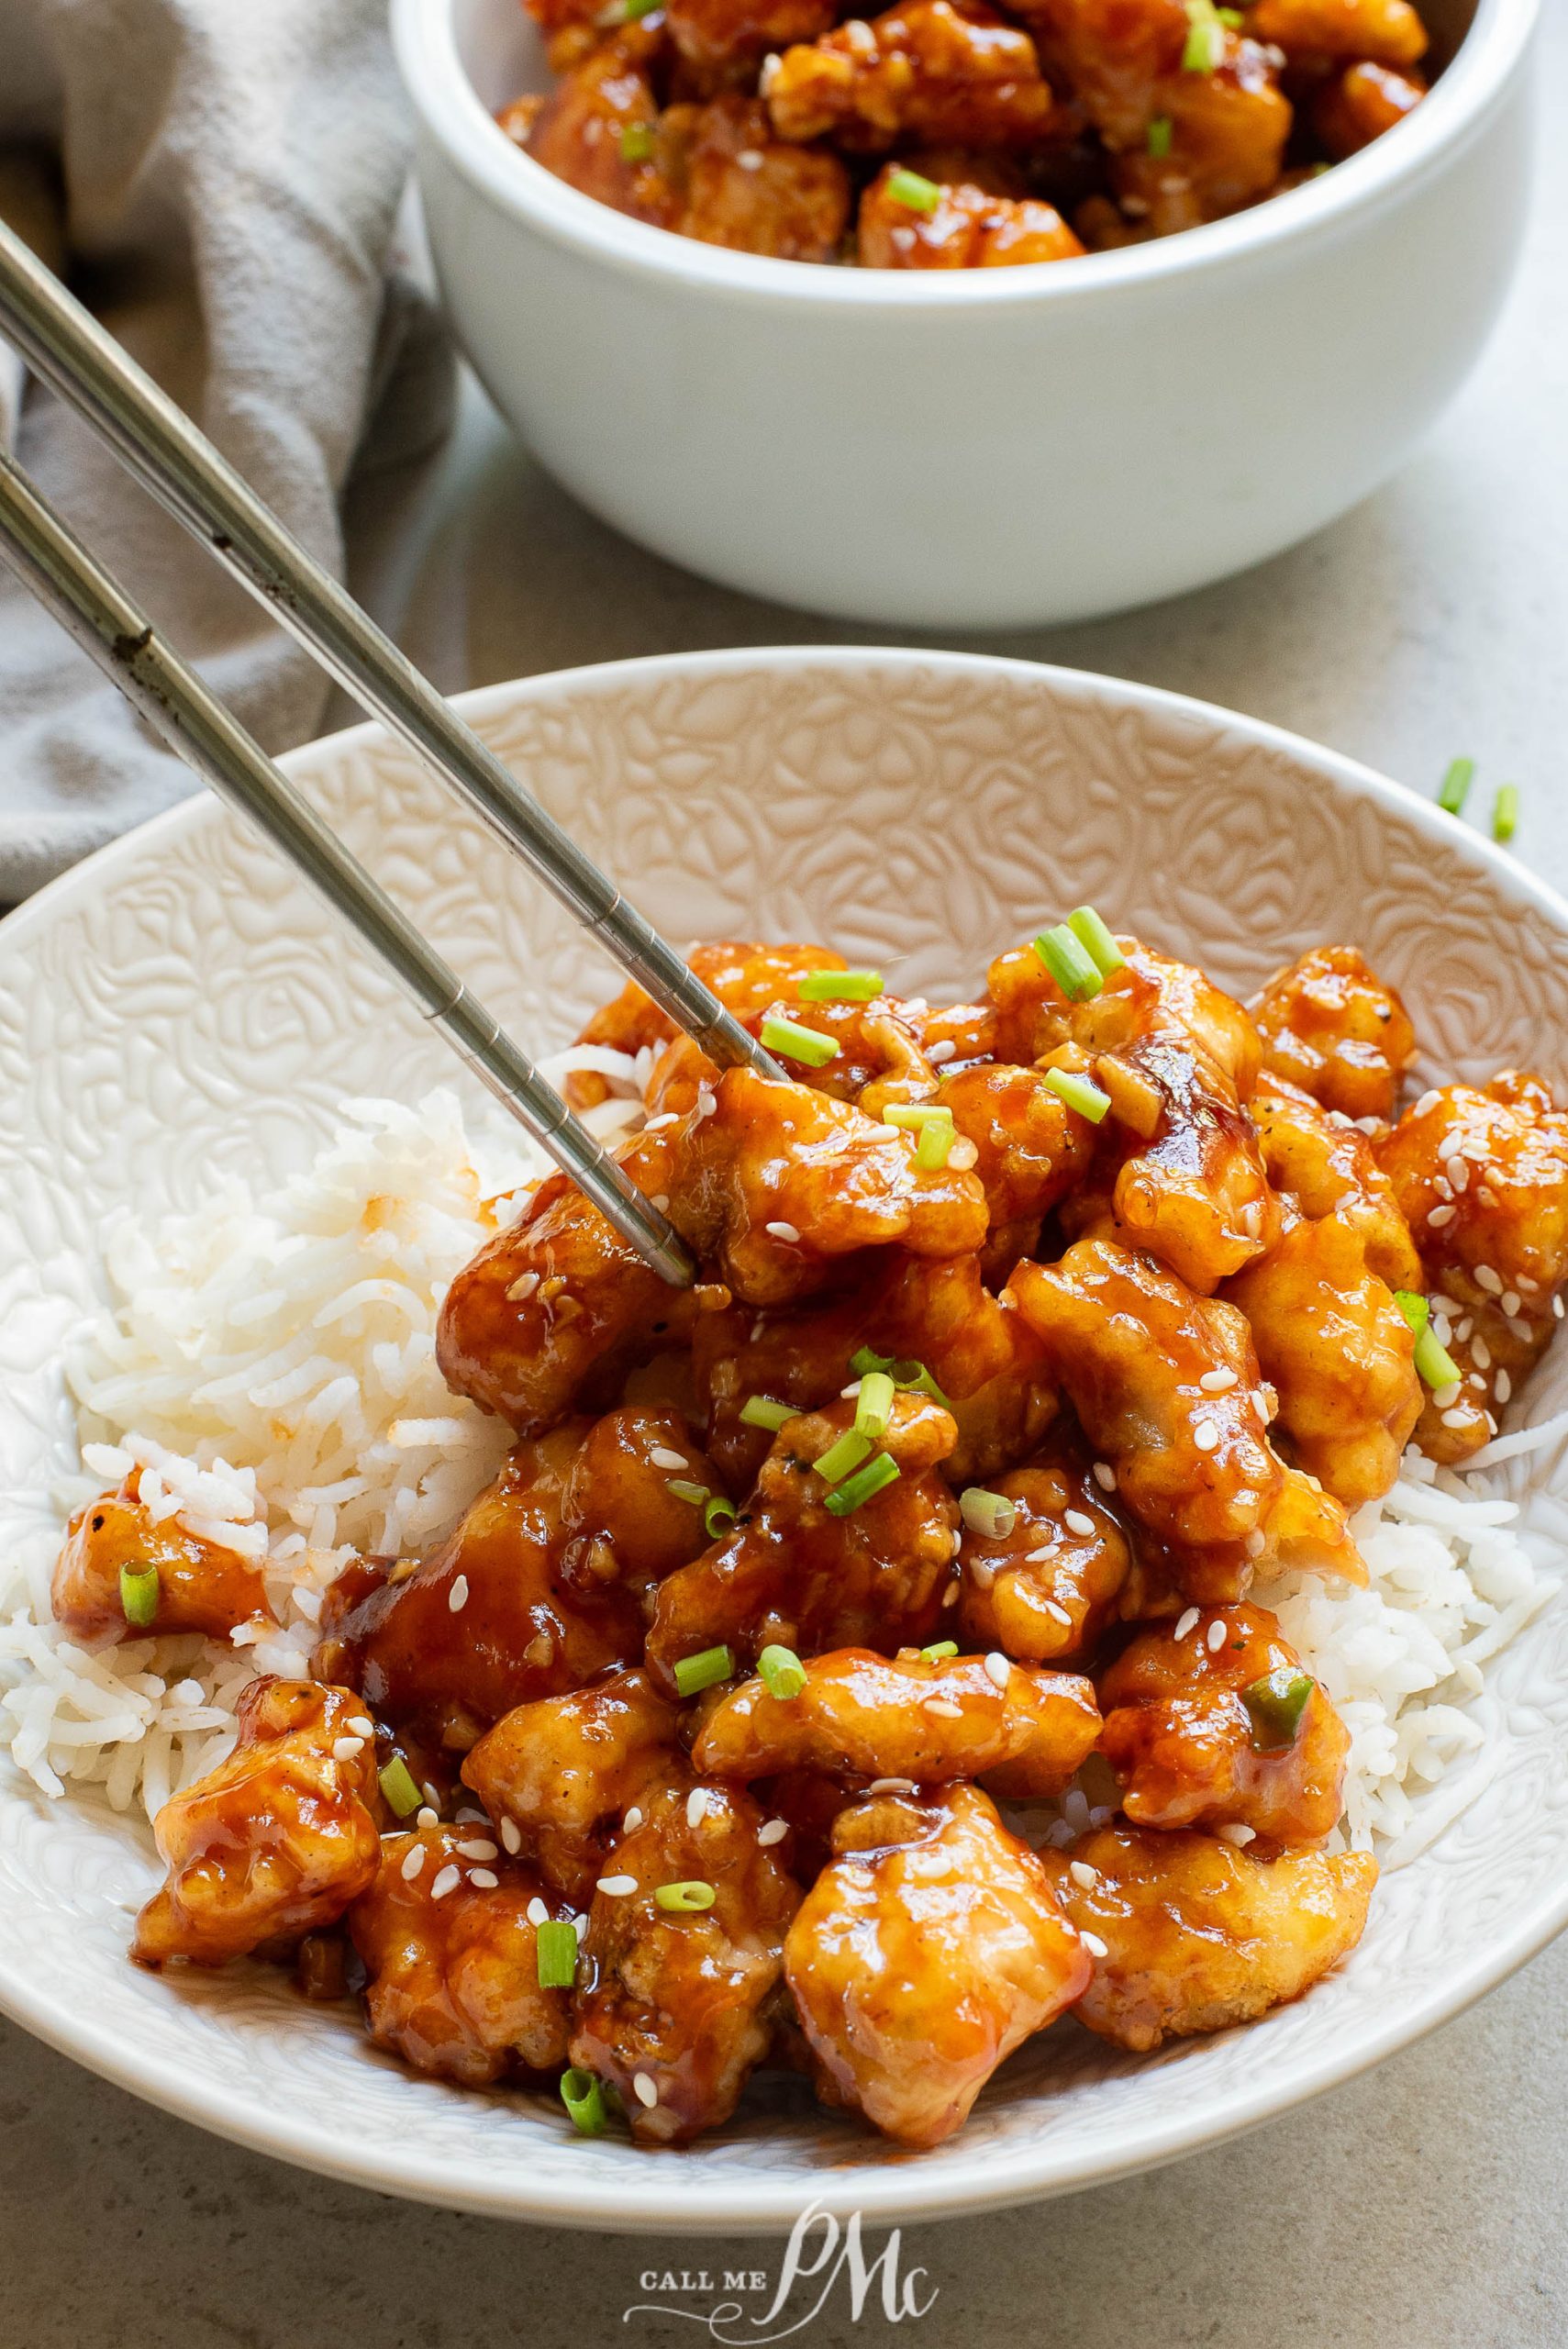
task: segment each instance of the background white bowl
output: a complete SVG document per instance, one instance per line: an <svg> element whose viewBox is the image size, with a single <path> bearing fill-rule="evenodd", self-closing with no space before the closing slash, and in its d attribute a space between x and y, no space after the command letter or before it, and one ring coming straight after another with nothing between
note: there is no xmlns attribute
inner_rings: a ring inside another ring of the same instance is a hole
<svg viewBox="0 0 1568 2349"><path fill-rule="evenodd" d="M1277 552L1348 508L1400 463L1464 378L1506 292L1519 239L1529 173L1529 62L1538 0L1421 0L1447 68L1428 103L1374 146L1289 197L1159 243L1063 264L952 273L873 272L777 262L701 245L624 217L555 179L504 137L490 112L522 89L549 86L536 33L517 0L392 0L398 58L419 120L418 173L433 250L450 317L495 401L553 473L596 513L655 551L741 590L871 622L970 629L1067 621L1191 589Z"/></svg>
<svg viewBox="0 0 1568 2349"><path fill-rule="evenodd" d="M1145 688L1018 663L941 654L799 651L684 656L538 678L467 696L460 706L670 933L820 936L929 990L972 988L995 948L1083 898L1159 945L1193 952L1240 990L1309 942L1351 935L1406 989L1433 1060L1474 1074L1522 1059L1568 1079L1568 907L1476 835L1350 763L1262 725ZM1254 2027L1127 2061L1068 2022L1027 2047L985 2094L968 2130L935 2153L912 2157L817 2110L795 2084L759 2087L732 2126L684 2155L576 2140L549 2099L463 2093L403 2075L341 2015L305 2006L270 1968L154 1978L129 1965L128 1911L155 1878L146 1848L122 1822L0 1774L0 2006L58 2047L152 2100L260 2149L392 2192L507 2215L681 2232L787 2225L811 2199L874 2219L969 2210L1095 2182L1211 2143L1367 2066L1504 1978L1568 1918L1568 1607L1558 1599L1496 1664L1482 1700L1484 1792L1432 1849L1381 1887L1364 1943L1337 1976ZM347 1094L451 1082L455 1064L285 869L208 799L196 798L87 862L0 929L0 1543L40 1523L50 1480L74 1458L59 1351L95 1293L95 1238L106 1210L194 1203L221 1168L261 1178L300 1163ZM614 978L560 911L373 729L362 729L292 755L291 770L521 1038L555 1046ZM1527 1397L1532 1419L1568 1403L1568 1347L1560 1346ZM1515 1489L1568 1493L1562 1454L1514 1468Z"/></svg>

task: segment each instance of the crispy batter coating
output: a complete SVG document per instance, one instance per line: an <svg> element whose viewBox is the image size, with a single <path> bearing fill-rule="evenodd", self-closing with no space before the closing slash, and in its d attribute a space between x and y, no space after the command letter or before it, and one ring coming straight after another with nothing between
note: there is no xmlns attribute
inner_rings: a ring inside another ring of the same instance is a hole
<svg viewBox="0 0 1568 2349"><path fill-rule="evenodd" d="M906 1010L899 999L885 994L872 1001L799 1002L785 995L747 1018L745 1024L756 1034L768 1016L782 1018L831 1039L838 1047L834 1056L819 1067L791 1063L791 1072L802 1082L863 1108L872 1119L880 1119L886 1106L930 1101L937 1096L938 1075L922 1052L918 1015Z"/></svg>
<svg viewBox="0 0 1568 2349"><path fill-rule="evenodd" d="M469 1753L462 1765L462 1781L478 1794L493 1820L512 1820L551 1891L581 1907L588 1902L623 1816L651 1782L674 1783L682 1774L677 1707L654 1690L645 1671L613 1672L585 1687L518 1707L505 1715Z"/></svg>
<svg viewBox="0 0 1568 2349"><path fill-rule="evenodd" d="M1106 1717L1100 1746L1118 1781L1128 1819L1138 1826L1165 1829L1236 1823L1286 1846L1321 1842L1339 1822L1349 1734L1323 1688L1314 1681L1292 1737L1278 1742L1266 1724L1259 1731L1241 1692L1275 1674L1300 1675L1302 1665L1270 1611L1241 1604L1204 1613L1180 1641L1164 1628L1142 1631L1100 1679L1100 1698Z"/></svg>
<svg viewBox="0 0 1568 2349"><path fill-rule="evenodd" d="M1018 1800L1053 1796L1063 1790L1094 1747L1100 1723L1090 1683L1079 1677L1002 1664L994 1668L980 1655L929 1660L911 1649L890 1660L865 1649L848 1648L813 1658L805 1664L806 1685L796 1697L774 1698L759 1677L730 1691L708 1717L692 1752L696 1768L718 1778L749 1780L796 1769L850 1777L899 1776L919 1786L1006 1773L1004 1791Z"/></svg>
<svg viewBox="0 0 1568 2349"><path fill-rule="evenodd" d="M940 198L930 211L912 207L899 196L898 166L889 163L862 195L858 215L858 257L862 267L901 269L969 269L1052 262L1082 255L1084 246L1052 205L1039 198L1012 198L963 180L940 182Z"/></svg>
<svg viewBox="0 0 1568 2349"><path fill-rule="evenodd" d="M1118 154L1112 163L1111 183L1120 205L1150 235L1163 236L1225 217L1275 191L1294 113L1278 85L1276 54L1243 34L1216 27L1216 62L1209 72L1177 70L1165 75L1153 88L1153 115L1172 124L1168 150L1157 157L1145 147Z"/></svg>
<svg viewBox="0 0 1568 2349"><path fill-rule="evenodd" d="M1112 1620L1132 1561L1128 1535L1113 1506L1095 1477L1086 1450L1075 1431L1055 1428L1046 1444L1026 1465L996 1479L992 1488L1014 1503L1014 1521L1006 1535L993 1535L964 1529L962 1555L962 1592L957 1620L962 1635L975 1644L995 1645L1011 1656L1036 1661L1076 1657L1091 1650Z"/></svg>
<svg viewBox="0 0 1568 2349"><path fill-rule="evenodd" d="M1250 1101L1261 1064L1262 1045L1249 1013L1195 965L1166 956L1127 935L1117 941L1125 960L1106 979L1099 993L1084 1003L1069 1003L1031 947L1011 949L992 962L987 974L987 996L995 1016L995 1054L1009 1061L1030 1063L1069 1043L1089 1055L1121 1054L1133 1043L1158 1038L1184 1045L1214 1072L1238 1103Z"/></svg>
<svg viewBox="0 0 1568 2349"><path fill-rule="evenodd" d="M669 33L679 54L703 76L728 81L748 75L769 51L782 50L793 43L810 42L827 31L836 18L832 0L665 0L664 14Z"/></svg>
<svg viewBox="0 0 1568 2349"><path fill-rule="evenodd" d="M188 1531L172 1517L155 1522L139 1495L139 1474L134 1471L117 1492L106 1493L74 1511L51 1579L51 1607L55 1620L75 1636L96 1639L111 1631L117 1640L193 1631L221 1641L238 1625L257 1618L271 1620L261 1572L256 1561ZM150 1569L157 1571L156 1609L150 1625L132 1626L125 1616L120 1580L122 1571L139 1575Z"/></svg>
<svg viewBox="0 0 1568 2349"><path fill-rule="evenodd" d="M1387 1286L1368 1265L1364 1235L1331 1216L1319 1221L1296 1220L1265 1257L1227 1286L1226 1297L1246 1315L1262 1370L1279 1397L1278 1426L1297 1463L1349 1509L1383 1496L1396 1482L1402 1453L1422 1413L1424 1395L1414 1367L1415 1335Z"/></svg>
<svg viewBox="0 0 1568 2349"><path fill-rule="evenodd" d="M1074 2011L1087 2028L1129 2050L1148 2053L1167 2039L1217 2031L1252 2019L1303 1994L1360 1941L1378 1866L1368 1853L1290 1852L1265 1862L1205 1833L1116 1827L1091 1833L1067 1851L1040 1855L1074 1926L1106 1946ZM1094 1882L1085 1887L1073 1873L1074 1865L1094 1870Z"/></svg>
<svg viewBox="0 0 1568 2349"><path fill-rule="evenodd" d="M684 1785L647 1795L641 1823L615 1844L606 1882L621 1889L595 1891L582 1945L571 2057L620 2091L635 2142L647 2144L682 2143L728 2119L753 2066L766 2054L779 2012L784 1937L801 1894L773 1850L757 1842L764 1815L748 1792L708 1787L699 1808ZM658 1887L695 1882L712 1887L715 1898L707 1909L684 1913L662 1908L654 1898Z"/></svg>
<svg viewBox="0 0 1568 2349"><path fill-rule="evenodd" d="M1051 1894L1049 1877L1033 1852L1004 1829L991 1801L973 1787L956 1786L925 1799L882 1798L848 1809L834 1823L834 1860L808 1891L790 1929L784 1954L788 1984L817 2068L820 2095L859 2110L884 2133L912 2148L935 2145L962 2126L982 2087L1009 2054L1080 1996L1090 1976L1089 1959Z"/></svg>
<svg viewBox="0 0 1568 2349"><path fill-rule="evenodd" d="M1371 1141L1337 1111L1328 1111L1288 1081L1265 1075L1253 1097L1251 1113L1258 1130L1266 1173L1271 1185L1302 1215L1315 1220L1331 1217L1357 1231L1364 1241L1367 1264L1391 1288L1419 1289L1422 1280L1420 1262L1391 1181L1379 1163Z"/></svg>
<svg viewBox="0 0 1568 2349"><path fill-rule="evenodd" d="M976 1063L943 1082L939 1097L940 1105L951 1109L957 1131L973 1142L978 1153L974 1171L984 1190L992 1225L1037 1224L1057 1207L1084 1174L1094 1153L1095 1128L1045 1083L1042 1070L1002 1063Z"/></svg>
<svg viewBox="0 0 1568 2349"><path fill-rule="evenodd" d="M1342 160L1360 150L1405 119L1429 93L1422 75L1364 61L1349 65L1316 94L1311 106L1311 122L1317 135L1333 160Z"/></svg>
<svg viewBox="0 0 1568 2349"><path fill-rule="evenodd" d="M1112 150L1140 146L1158 107L1155 95L1166 77L1179 70L1190 23L1181 0L1024 0L1016 11L1030 25L1047 72L1073 92L1089 120Z"/></svg>
<svg viewBox="0 0 1568 2349"><path fill-rule="evenodd" d="M726 92L701 107L671 107L662 117L662 134L678 144L683 202L675 224L681 233L706 243L784 260L823 263L837 257L851 216L851 186L847 168L837 156L819 149L809 149L774 139L766 108L760 100ZM804 23L830 21L830 9L797 4L792 13ZM695 0L694 17L717 16L710 0ZM780 6L773 13L786 17L792 10Z"/></svg>
<svg viewBox="0 0 1568 2349"><path fill-rule="evenodd" d="M1414 65L1426 52L1428 33L1411 0L1259 0L1249 13L1249 29L1257 40L1277 45L1293 62L1315 63L1327 60L1367 60L1395 67Z"/></svg>
<svg viewBox="0 0 1568 2349"><path fill-rule="evenodd" d="M830 949L811 943L785 942L772 945L723 939L693 944L686 958L690 966L727 1008L740 1017L761 1009L792 989L794 982L808 971L845 969L844 958ZM675 1023L636 982L628 981L617 995L590 1017L575 1041L581 1044L610 1049L634 1057L641 1049L657 1050L677 1038ZM607 1096L603 1077L578 1072L566 1079L569 1097L577 1108L591 1106Z"/></svg>
<svg viewBox="0 0 1568 2349"><path fill-rule="evenodd" d="M769 1643L784 1643L805 1654L851 1645L922 1645L935 1636L946 1590L955 1588L958 1510L939 1467L956 1440L951 1416L919 1393L900 1393L880 1447L899 1465L899 1477L844 1516L826 1508L831 1489L812 1464L853 1426L854 1404L850 1399L788 1421L780 1430L734 1529L661 1586L647 1639L647 1660L657 1686L671 1691L677 1661L723 1643L747 1664Z"/></svg>
<svg viewBox="0 0 1568 2349"><path fill-rule="evenodd" d="M569 1992L539 1985L537 1928L528 1911L542 1891L538 1879L472 1827L444 1825L384 1838L376 1877L347 1913L350 1936L367 1970L366 2009L371 2036L417 2071L473 2086L488 2085L508 2075L547 2073L565 2063L569 2032Z"/></svg>
<svg viewBox="0 0 1568 2349"><path fill-rule="evenodd" d="M1264 1045L1266 1069L1313 1097L1323 1108L1353 1119L1391 1119L1398 1085L1415 1052L1415 1032L1398 992L1379 980L1357 951L1345 945L1313 948L1269 981L1252 1012Z"/></svg>
<svg viewBox="0 0 1568 2349"><path fill-rule="evenodd" d="M642 151L634 136L655 123L659 109L651 76L661 36L633 23L595 47L564 72L525 128L522 143L537 161L569 184L605 204L656 226L672 227L676 223L679 200L661 154Z"/></svg>
<svg viewBox="0 0 1568 2349"><path fill-rule="evenodd" d="M375 1742L350 1725L361 1716L361 1699L341 1687L263 1675L246 1686L238 1703L238 1742L228 1759L161 1809L153 1831L169 1876L138 1917L133 1954L149 1966L179 1958L213 1965L332 1923L375 1876L379 1853Z"/></svg>
<svg viewBox="0 0 1568 2349"><path fill-rule="evenodd" d="M1040 139L1051 117L1051 96L1029 35L978 0L911 0L870 20L852 18L812 45L788 49L762 83L775 130L781 138L806 141L831 133L845 149L877 152L912 139L973 146L1004 146Z"/></svg>

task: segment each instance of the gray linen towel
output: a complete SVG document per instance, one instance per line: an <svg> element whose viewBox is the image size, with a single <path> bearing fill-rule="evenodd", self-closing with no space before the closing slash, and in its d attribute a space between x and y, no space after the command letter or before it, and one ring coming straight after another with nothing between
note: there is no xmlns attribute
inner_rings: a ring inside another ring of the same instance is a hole
<svg viewBox="0 0 1568 2349"><path fill-rule="evenodd" d="M404 115L379 0L0 0L0 208L203 429L317 558L342 573L338 500L351 465L401 462L441 436L450 415L450 369L429 312L395 263L395 221L408 156ZM329 686L317 670L58 403L0 346L0 429L39 484L268 749L279 750L317 732ZM0 572L0 906L18 900L92 849L192 789L189 773L161 748L52 621Z"/></svg>

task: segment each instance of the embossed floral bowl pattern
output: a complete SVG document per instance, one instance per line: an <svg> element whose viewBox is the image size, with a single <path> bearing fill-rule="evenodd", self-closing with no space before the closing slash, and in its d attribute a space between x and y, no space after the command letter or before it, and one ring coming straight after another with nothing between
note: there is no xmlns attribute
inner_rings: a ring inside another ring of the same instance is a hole
<svg viewBox="0 0 1568 2349"><path fill-rule="evenodd" d="M1146 689L1045 668L956 655L804 650L656 659L489 689L465 698L470 718L670 933L819 936L894 971L906 990L973 987L993 950L1081 899L1245 991L1308 942L1350 935L1408 993L1433 1063L1473 1074L1521 1059L1568 1080L1568 907L1477 836L1351 763L1253 722ZM268 1968L155 1979L127 1963L128 1911L155 1876L149 1844L123 1820L9 1777L0 1787L0 2005L57 2047L158 2104L263 2151L382 2189L482 2211L609 2228L785 2228L810 2201L872 2219L953 2213L1077 2188L1208 2144L1361 2071L1500 1981L1568 1920L1568 1607L1557 1599L1495 1664L1481 1707L1483 1791L1424 1854L1382 1885L1365 1941L1337 1976L1256 2026L1129 2061L1064 2023L1015 2057L955 2141L915 2157L818 2110L795 2084L760 2086L731 2126L688 2154L639 2154L614 2137L582 2142L543 2097L455 2092L404 2075L337 2014L305 2007ZM448 1056L272 856L207 800L196 799L91 860L0 928L0 1541L37 1527L51 1478L74 1459L59 1349L98 1290L94 1233L107 1208L192 1204L217 1169L276 1174L303 1160L345 1096L451 1081ZM375 730L363 728L293 755L292 771L522 1039L554 1047L612 977L553 905ZM1523 1499L1564 1492L1560 1453L1502 1472ZM1568 1350L1560 1347L1527 1398L1532 1419L1568 1404Z"/></svg>

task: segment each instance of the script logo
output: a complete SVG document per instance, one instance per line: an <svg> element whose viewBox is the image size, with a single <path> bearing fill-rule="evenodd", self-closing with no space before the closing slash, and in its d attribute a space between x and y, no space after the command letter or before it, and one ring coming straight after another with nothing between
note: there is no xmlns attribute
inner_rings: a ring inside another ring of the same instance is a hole
<svg viewBox="0 0 1568 2349"><path fill-rule="evenodd" d="M815 2202L803 2210L792 2230L767 2308L749 2314L740 2299L723 2298L707 2309L683 2307L665 2298L640 2301L624 2311L624 2323L639 2317L671 2317L701 2324L723 2349L760 2349L800 2332L819 2315L837 2291L847 2301L851 2321L858 2322L875 2290L883 2317L894 2323L926 2316L939 2295L922 2266L901 2273L901 2230L892 2230L881 2252L868 2262L862 2244L861 2214L853 2211L843 2224ZM706 2270L645 2270L638 2281L643 2292L764 2294L771 2287L767 2268L724 2269L717 2278Z"/></svg>

